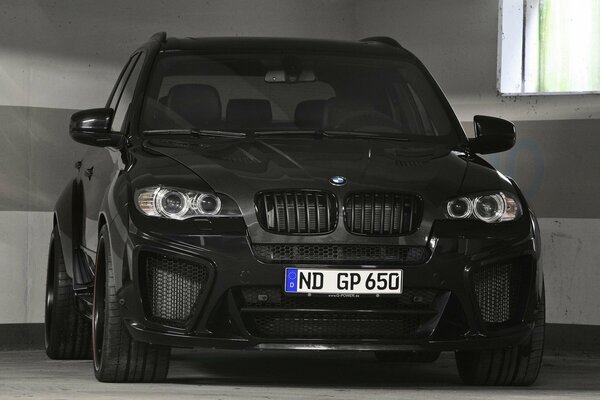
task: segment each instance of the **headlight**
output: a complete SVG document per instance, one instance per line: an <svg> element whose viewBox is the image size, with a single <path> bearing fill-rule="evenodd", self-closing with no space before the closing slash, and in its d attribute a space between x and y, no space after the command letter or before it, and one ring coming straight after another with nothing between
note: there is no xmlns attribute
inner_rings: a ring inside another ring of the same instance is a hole
<svg viewBox="0 0 600 400"><path fill-rule="evenodd" d="M522 214L522 207L519 201L515 195L503 192L494 193L472 196L466 196L451 200L447 203L446 208L447 216L451 219L474 219L489 223L493 223L517 220Z"/></svg>
<svg viewBox="0 0 600 400"><path fill-rule="evenodd" d="M181 220L198 216L212 216L219 215L222 210L222 202L220 197L211 193L193 191L159 186L160 187L150 187L135 191L135 204L139 211L148 216L153 216Z"/></svg>

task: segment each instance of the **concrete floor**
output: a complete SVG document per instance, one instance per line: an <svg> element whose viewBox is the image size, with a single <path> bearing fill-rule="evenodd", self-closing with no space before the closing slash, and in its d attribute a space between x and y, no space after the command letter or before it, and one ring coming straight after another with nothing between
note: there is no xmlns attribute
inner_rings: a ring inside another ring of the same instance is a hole
<svg viewBox="0 0 600 400"><path fill-rule="evenodd" d="M51 361L40 351L14 351L0 352L0 399L32 398L37 399L186 399L369 399L497 399L501 398L538 399L600 399L600 355L551 355L545 358L543 370L536 385L529 388L476 388L461 386L451 354L445 355L435 364L393 364L379 363L369 354L224 352L210 351L178 351L174 352L168 382L161 384L102 384L94 380L90 361Z"/></svg>

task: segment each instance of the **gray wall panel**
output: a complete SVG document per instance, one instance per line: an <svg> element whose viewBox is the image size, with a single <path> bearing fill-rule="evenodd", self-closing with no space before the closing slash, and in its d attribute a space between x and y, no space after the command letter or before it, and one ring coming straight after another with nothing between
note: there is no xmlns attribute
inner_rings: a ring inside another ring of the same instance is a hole
<svg viewBox="0 0 600 400"><path fill-rule="evenodd" d="M167 31L170 36L180 37L225 36L275 36L341 38L353 38L354 1L350 0L175 0L152 0L136 1L104 0L100 1L86 0L41 1L33 0L2 0L0 6L0 105L35 106L58 108L91 108L104 102L121 67L133 50L143 43L155 32Z"/></svg>
<svg viewBox="0 0 600 400"><path fill-rule="evenodd" d="M25 211L48 211L52 210L58 195L73 172L73 163L84 152L85 146L75 143L68 134L69 119L74 110L27 107L0 106L0 211L14 210Z"/></svg>
<svg viewBox="0 0 600 400"><path fill-rule="evenodd" d="M517 132L517 142L515 147L507 152L484 156L488 161L502 172L515 179L527 197L539 217L558 218L600 218L600 208L597 200L600 196L600 120L576 120L528 121L515 121ZM471 121L462 123L466 132L471 136L473 129Z"/></svg>
<svg viewBox="0 0 600 400"><path fill-rule="evenodd" d="M27 210L29 195L29 173L30 169L29 162L31 139L29 134L28 107L0 107L0 210Z"/></svg>

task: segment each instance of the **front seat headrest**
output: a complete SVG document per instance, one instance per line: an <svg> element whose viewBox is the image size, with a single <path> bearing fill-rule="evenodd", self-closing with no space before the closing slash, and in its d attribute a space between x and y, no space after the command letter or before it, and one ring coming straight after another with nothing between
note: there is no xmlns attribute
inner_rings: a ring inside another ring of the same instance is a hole
<svg viewBox="0 0 600 400"><path fill-rule="evenodd" d="M377 113L373 106L363 99L355 97L334 97L326 101L324 116L324 126L327 128L335 128L352 116Z"/></svg>
<svg viewBox="0 0 600 400"><path fill-rule="evenodd" d="M295 114L295 124L297 127L304 128L318 129L323 127L324 115L326 100L308 100L300 102L296 107Z"/></svg>
<svg viewBox="0 0 600 400"><path fill-rule="evenodd" d="M240 129L246 129L265 128L272 123L272 111L270 102L265 99L231 99L228 103L226 113L226 121L229 127Z"/></svg>
<svg viewBox="0 0 600 400"><path fill-rule="evenodd" d="M214 125L221 121L222 108L220 98L218 92L213 86L202 84L180 84L172 87L169 91L166 103L167 107L187 121L193 127L199 128L208 127L205 125Z"/></svg>

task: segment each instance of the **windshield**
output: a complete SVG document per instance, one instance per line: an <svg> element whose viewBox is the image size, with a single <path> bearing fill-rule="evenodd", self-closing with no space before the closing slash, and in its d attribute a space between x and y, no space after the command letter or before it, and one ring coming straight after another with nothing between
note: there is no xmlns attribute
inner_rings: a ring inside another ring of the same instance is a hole
<svg viewBox="0 0 600 400"><path fill-rule="evenodd" d="M141 121L142 131L160 132L190 130L203 130L254 133L335 132L378 134L382 136L404 137L410 140L456 143L457 135L449 115L431 82L417 65L409 59L399 58L388 59L351 56L334 56L319 54L220 54L210 55L175 52L161 54L156 62L145 97Z"/></svg>

